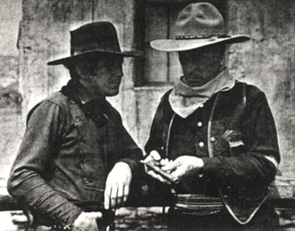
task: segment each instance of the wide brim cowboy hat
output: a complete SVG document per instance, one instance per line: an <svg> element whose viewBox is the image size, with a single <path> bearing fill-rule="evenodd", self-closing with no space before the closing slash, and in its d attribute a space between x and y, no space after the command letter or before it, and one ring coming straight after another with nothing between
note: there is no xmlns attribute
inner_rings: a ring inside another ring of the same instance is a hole
<svg viewBox="0 0 295 231"><path fill-rule="evenodd" d="M227 44L243 42L248 40L251 38L246 35L234 35L230 36L225 34L225 26L223 18L220 12L212 4L204 2L197 3L193 3L184 8L180 13L177 19L175 26L175 39L161 39L155 40L150 43L151 47L157 50L169 52L178 51L183 51L195 49L219 43L223 43Z"/></svg>
<svg viewBox="0 0 295 231"><path fill-rule="evenodd" d="M75 30L70 31L71 39L71 56L66 57L52 61L51 61L46 64L51 65L55 65L72 63L88 55L103 54L110 54L117 55L125 57L137 57L142 56L142 52L137 50L131 51L121 51L118 39L116 30L113 24L109 22L96 22L84 25Z"/></svg>

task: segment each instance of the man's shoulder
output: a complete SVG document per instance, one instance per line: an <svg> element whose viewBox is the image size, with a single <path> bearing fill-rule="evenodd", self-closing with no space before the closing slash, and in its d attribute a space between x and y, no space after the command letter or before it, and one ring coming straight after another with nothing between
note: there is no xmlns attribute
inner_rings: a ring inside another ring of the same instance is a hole
<svg viewBox="0 0 295 231"><path fill-rule="evenodd" d="M67 110L69 107L69 101L67 97L63 94L60 92L56 92L44 99L38 103L30 110L29 115L33 113L37 108L44 108L41 110L44 110L53 106L55 106L59 108L63 108L62 110L68 111Z"/></svg>
<svg viewBox="0 0 295 231"><path fill-rule="evenodd" d="M247 97L254 97L261 94L265 94L264 93L260 88L256 86L245 82L239 81L237 80L235 85L231 90L234 94L238 92L243 92L244 88Z"/></svg>
<svg viewBox="0 0 295 231"><path fill-rule="evenodd" d="M56 92L46 98L40 102L40 104L45 103L55 104L56 106L64 108L68 108L69 106L70 101L68 97L63 94L63 93L59 91L57 92Z"/></svg>

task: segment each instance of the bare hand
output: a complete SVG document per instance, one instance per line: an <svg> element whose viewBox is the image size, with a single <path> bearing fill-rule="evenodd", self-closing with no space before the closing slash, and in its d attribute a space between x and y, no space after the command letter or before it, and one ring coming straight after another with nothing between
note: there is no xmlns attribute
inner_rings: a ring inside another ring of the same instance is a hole
<svg viewBox="0 0 295 231"><path fill-rule="evenodd" d="M72 230L75 231L99 231L98 227L97 226L97 219L101 219L102 218L102 214L99 212L94 212L88 213L82 212L79 216L75 221L72 226Z"/></svg>
<svg viewBox="0 0 295 231"><path fill-rule="evenodd" d="M144 162L155 161L160 161L161 159L161 157L159 153L155 150L154 150L152 151L151 151L149 155L144 159Z"/></svg>
<svg viewBox="0 0 295 231"><path fill-rule="evenodd" d="M126 202L127 199L129 194L129 188L132 177L132 173L130 168L129 165L123 162L120 162L116 164L115 165L109 174L106 181L106 186L104 196L104 206L107 211L110 208L116 208Z"/></svg>
<svg viewBox="0 0 295 231"><path fill-rule="evenodd" d="M154 162L158 163L160 165L158 166L163 166L169 163L169 160L167 159L161 159L161 157L159 153L155 150L152 150L149 155L144 159L143 163ZM145 170L147 174L156 179L164 183L171 184L171 183L172 182L168 181L160 175L155 172L154 171L150 169L145 165Z"/></svg>
<svg viewBox="0 0 295 231"><path fill-rule="evenodd" d="M193 156L181 156L177 158L172 162L170 162L166 165L162 167L163 170L169 173L174 176L179 178L186 174L192 173L194 172L199 173L202 168L203 168L204 164L203 160L200 158Z"/></svg>

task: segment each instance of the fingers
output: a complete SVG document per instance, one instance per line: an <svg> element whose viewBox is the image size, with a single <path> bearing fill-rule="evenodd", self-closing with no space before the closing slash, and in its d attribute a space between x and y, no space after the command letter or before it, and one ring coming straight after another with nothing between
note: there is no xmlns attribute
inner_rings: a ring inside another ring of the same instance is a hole
<svg viewBox="0 0 295 231"><path fill-rule="evenodd" d="M144 162L148 162L152 160L160 161L161 157L159 153L155 150L154 150L152 151L151 151L149 155L144 159Z"/></svg>
<svg viewBox="0 0 295 231"><path fill-rule="evenodd" d="M107 211L110 207L111 199L111 191L112 191L111 187L107 182L104 194L104 207Z"/></svg>
<svg viewBox="0 0 295 231"><path fill-rule="evenodd" d="M147 172L147 174L156 179L162 182L167 184L171 184L172 183L168 181L161 176L155 173L155 172L151 170Z"/></svg>
<svg viewBox="0 0 295 231"><path fill-rule="evenodd" d="M129 186L131 181L132 175L130 167L127 164L123 163L117 163L109 174L107 178L105 191L104 196L104 205L105 209L116 208L121 205L127 200L129 193Z"/></svg>
<svg viewBox="0 0 295 231"><path fill-rule="evenodd" d="M127 201L129 193L129 185L125 185L124 188L123 203L125 203Z"/></svg>
<svg viewBox="0 0 295 231"><path fill-rule="evenodd" d="M118 196L117 198L118 192L118 186L116 185L115 184L112 188L111 192L111 196L110 200L111 202L110 207L112 208L116 208L117 206L117 202Z"/></svg>
<svg viewBox="0 0 295 231"><path fill-rule="evenodd" d="M173 162L170 162L163 166L162 169L163 170L167 172L171 172L175 170L179 165L179 163L175 161L171 161Z"/></svg>
<svg viewBox="0 0 295 231"><path fill-rule="evenodd" d="M127 201L129 193L129 185L114 185L111 187L106 187L105 194L104 208L107 210L111 208L117 208Z"/></svg>

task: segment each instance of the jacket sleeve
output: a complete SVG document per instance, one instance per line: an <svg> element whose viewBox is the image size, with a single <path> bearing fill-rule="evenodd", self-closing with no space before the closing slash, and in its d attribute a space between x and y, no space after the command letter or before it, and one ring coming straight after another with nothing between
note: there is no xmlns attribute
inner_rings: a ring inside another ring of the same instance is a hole
<svg viewBox="0 0 295 231"><path fill-rule="evenodd" d="M160 154L162 158L166 158L165 146L167 138L168 135L164 132L162 131L168 131L171 119L173 115L173 111L168 109L170 108L168 101L169 94L170 94L172 90L170 90L164 94L156 110L151 127L148 140L145 146L145 151L148 155L151 151L155 150Z"/></svg>
<svg viewBox="0 0 295 231"><path fill-rule="evenodd" d="M13 196L24 200L35 209L53 219L53 221L62 225L71 225L83 210L76 206L54 190L46 183L46 178L50 176L53 172L53 165L55 150L59 147L59 143L62 137L62 133L64 126L64 121L61 108L57 105L49 101L45 101L38 105L29 113L28 118L26 131L11 171L7 186L9 193Z"/></svg>
<svg viewBox="0 0 295 231"><path fill-rule="evenodd" d="M273 181L276 174L277 165L280 161L280 159L277 136L274 120L264 93L260 91L258 93L247 96L248 100L244 119L242 127L242 139L245 145L245 149L241 154L234 156L216 156L212 158L203 158L204 161L203 176L213 180L219 184L227 184L233 186L238 186L254 188L257 186L267 186Z"/></svg>
<svg viewBox="0 0 295 231"><path fill-rule="evenodd" d="M120 143L119 148L121 149L120 152L121 154L119 158L116 162L124 162L128 164L132 171L133 175L142 172L142 167L140 161L143 157L142 151L137 145L133 139L127 131L124 126L123 126L121 117L119 113L117 113L117 121L118 129L120 129Z"/></svg>

